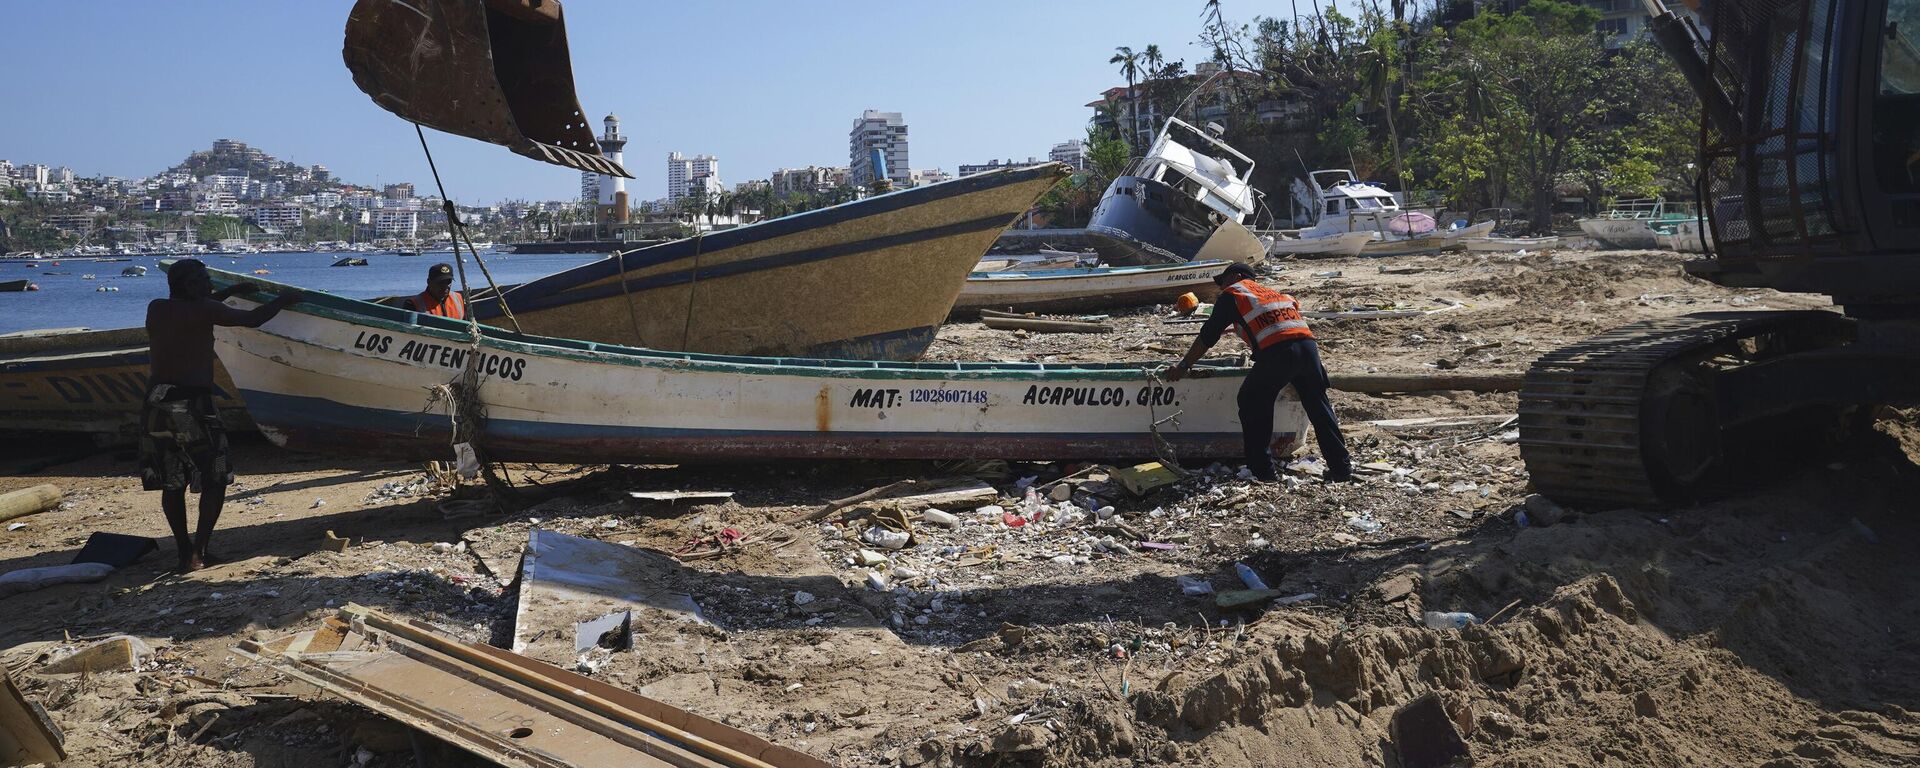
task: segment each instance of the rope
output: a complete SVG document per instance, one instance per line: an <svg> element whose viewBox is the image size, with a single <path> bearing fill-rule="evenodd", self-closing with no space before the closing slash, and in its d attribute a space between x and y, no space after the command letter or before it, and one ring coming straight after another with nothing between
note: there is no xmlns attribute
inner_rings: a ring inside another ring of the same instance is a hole
<svg viewBox="0 0 1920 768"><path fill-rule="evenodd" d="M634 306L628 286L624 262L625 256L634 251L622 251L614 253L613 257L616 261L619 272L619 280L623 298L627 305L629 318L632 325L635 346L647 347L637 315L637 307Z"/></svg>
<svg viewBox="0 0 1920 768"><path fill-rule="evenodd" d="M466 312L469 337L469 351L456 385L452 380L429 391L428 407L443 399L450 402L451 444L457 446L464 443L473 451L480 466L482 476L490 491L504 501L515 498L517 494L511 483L501 476L487 459L478 440L484 433L486 415L484 402L480 398L480 371L484 336L473 311ZM522 331L507 307L501 292L473 247L458 219L456 209L447 194L419 124L415 123L416 131L443 203L450 227L463 238L494 293L495 299L518 333ZM471 295L463 260L456 250L456 267L463 295Z"/></svg>
<svg viewBox="0 0 1920 768"><path fill-rule="evenodd" d="M1179 417L1185 411L1178 411L1163 420L1158 417L1153 396L1148 398L1150 417L1148 427L1156 457L1167 468L1179 477L1186 477L1189 473L1184 470L1172 445L1160 432L1160 427L1163 422L1172 423L1177 426ZM1160 376L1159 369L1148 367L1142 369L1146 378L1155 385L1162 385L1168 383Z"/></svg>
<svg viewBox="0 0 1920 768"><path fill-rule="evenodd" d="M696 231L694 238L693 271L689 289L682 340L677 351L687 351L688 342L690 337L691 322L693 317L703 241L703 232Z"/></svg>

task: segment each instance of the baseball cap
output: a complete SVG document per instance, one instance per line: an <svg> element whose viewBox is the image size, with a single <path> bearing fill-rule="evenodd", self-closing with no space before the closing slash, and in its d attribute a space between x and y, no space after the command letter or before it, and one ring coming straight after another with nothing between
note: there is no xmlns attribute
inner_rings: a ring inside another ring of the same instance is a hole
<svg viewBox="0 0 1920 768"><path fill-rule="evenodd" d="M429 268L428 273L428 281L444 280L451 281L453 277L453 270L451 265L444 263L436 264Z"/></svg>

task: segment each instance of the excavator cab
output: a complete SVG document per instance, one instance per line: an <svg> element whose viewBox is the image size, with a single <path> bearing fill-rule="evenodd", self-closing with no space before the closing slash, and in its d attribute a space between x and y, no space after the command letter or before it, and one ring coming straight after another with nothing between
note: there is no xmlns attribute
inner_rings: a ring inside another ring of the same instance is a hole
<svg viewBox="0 0 1920 768"><path fill-rule="evenodd" d="M1688 272L1723 285L1829 295L1842 311L1706 313L1634 323L1544 355L1530 367L1520 397L1520 447L1536 489L1561 501L1605 505L1664 505L1737 492L1772 474L1813 463L1862 432L1877 405L1920 405L1920 284L1920 0L1686 0L1686 16L1659 0L1646 0L1654 36L1701 98L1706 123L1701 146L1700 208L1712 235L1711 256L1686 264Z"/></svg>
<svg viewBox="0 0 1920 768"><path fill-rule="evenodd" d="M623 168L601 156L595 136L575 94L563 13L559 0L357 0L347 21L343 56L357 86L383 108L407 120L439 130L500 145L536 160L589 172L632 178Z"/></svg>

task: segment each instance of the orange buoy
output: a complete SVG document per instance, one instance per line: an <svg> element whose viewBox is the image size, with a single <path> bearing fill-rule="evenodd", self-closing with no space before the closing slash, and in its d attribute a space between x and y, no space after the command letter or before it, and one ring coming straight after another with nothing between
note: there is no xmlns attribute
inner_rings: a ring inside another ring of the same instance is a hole
<svg viewBox="0 0 1920 768"><path fill-rule="evenodd" d="M1183 315L1191 314L1199 308L1199 300L1195 293L1189 292L1178 297L1175 303L1175 307L1178 312Z"/></svg>

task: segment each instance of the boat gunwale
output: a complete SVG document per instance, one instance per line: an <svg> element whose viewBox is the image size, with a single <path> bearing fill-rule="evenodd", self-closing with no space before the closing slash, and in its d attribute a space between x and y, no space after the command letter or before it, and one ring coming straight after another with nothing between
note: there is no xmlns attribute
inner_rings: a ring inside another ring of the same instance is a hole
<svg viewBox="0 0 1920 768"><path fill-rule="evenodd" d="M847 360L791 357L761 357L665 351L552 337L533 336L482 323L482 345L522 355L637 367L662 367L703 372L816 377L842 377L852 373L869 379L1026 380L1114 380L1137 381L1154 368L1165 366L1157 361L1067 364L996 362L916 362ZM263 301L287 289L302 291L303 300L282 310L348 324L438 339L461 345L473 344L468 323L264 280L248 279L234 273L207 268L217 288L244 281L260 286L260 291L246 300ZM1197 366L1217 375L1243 374L1247 370L1238 358L1209 358ZM254 330L293 342L330 349L311 340L278 333L263 326Z"/></svg>

